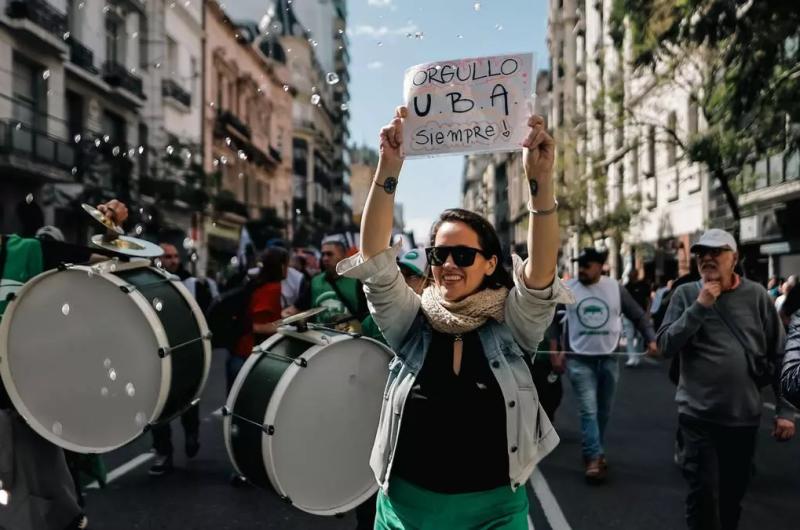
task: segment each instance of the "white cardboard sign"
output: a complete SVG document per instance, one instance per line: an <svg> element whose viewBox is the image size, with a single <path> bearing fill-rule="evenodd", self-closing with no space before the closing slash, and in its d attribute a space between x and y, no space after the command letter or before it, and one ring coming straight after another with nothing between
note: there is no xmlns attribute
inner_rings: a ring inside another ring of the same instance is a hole
<svg viewBox="0 0 800 530"><path fill-rule="evenodd" d="M449 154L508 151L518 149L529 131L527 125L534 55L529 53L443 61L417 65L406 70L404 84L405 105L409 108L404 127L404 150L406 158L426 157Z"/></svg>

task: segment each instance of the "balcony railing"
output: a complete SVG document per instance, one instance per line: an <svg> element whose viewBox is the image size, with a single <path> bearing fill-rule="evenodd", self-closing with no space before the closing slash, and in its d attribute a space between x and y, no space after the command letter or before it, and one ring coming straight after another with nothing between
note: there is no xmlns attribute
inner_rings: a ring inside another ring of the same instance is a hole
<svg viewBox="0 0 800 530"><path fill-rule="evenodd" d="M247 138L251 138L251 133L250 128L229 110L222 110L218 112L217 119L217 124L221 132L222 132L229 127L236 131L243 136ZM220 134L222 137L224 134Z"/></svg>
<svg viewBox="0 0 800 530"><path fill-rule="evenodd" d="M70 49L70 58L71 62L89 72L95 74L99 72L97 68L94 65L94 57L93 52L74 37L70 36L68 42Z"/></svg>
<svg viewBox="0 0 800 530"><path fill-rule="evenodd" d="M162 85L162 95L166 98L171 98L177 101L187 107L191 107L191 94L180 86L180 85L173 80L169 79L164 79Z"/></svg>
<svg viewBox="0 0 800 530"><path fill-rule="evenodd" d="M0 154L18 156L36 162L67 170L71 170L75 165L76 158L74 144L54 137L13 120L0 120Z"/></svg>
<svg viewBox="0 0 800 530"><path fill-rule="evenodd" d="M143 86L142 79L132 74L122 65L114 61L106 61L103 66L103 77L107 83L113 86L117 86L123 88L136 95L144 99Z"/></svg>
<svg viewBox="0 0 800 530"><path fill-rule="evenodd" d="M65 14L60 12L44 0L10 0L7 5L6 10L6 14L9 18L16 19L27 19L59 38L63 38L64 33L67 31L67 18Z"/></svg>

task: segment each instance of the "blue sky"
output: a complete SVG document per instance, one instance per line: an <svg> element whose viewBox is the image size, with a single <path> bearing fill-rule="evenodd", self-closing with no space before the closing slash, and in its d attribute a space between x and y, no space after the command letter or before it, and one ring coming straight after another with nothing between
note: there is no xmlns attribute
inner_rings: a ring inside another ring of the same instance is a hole
<svg viewBox="0 0 800 530"><path fill-rule="evenodd" d="M392 116L395 107L402 102L403 75L407 67L430 61L516 52L534 52L539 69L547 63L546 38L547 0L392 0L349 0L349 25L351 35L351 132L353 141L376 147L378 131ZM414 230L418 242L423 242L431 223L444 208L459 206L463 156L450 156L406 161L396 197L404 204L406 221L409 229ZM407 38L407 33L422 32L423 38Z"/></svg>
<svg viewBox="0 0 800 530"><path fill-rule="evenodd" d="M546 36L547 0L348 0L349 16L348 24L351 44L350 127L353 142L377 147L378 130L391 119L395 107L402 103L403 74L406 68L423 62L517 52L535 52L537 68L547 65ZM407 227L413 230L421 243L432 222L444 208L459 206L463 156L450 156L437 158L406 161L397 192L397 200L404 204ZM251 0L229 0L228 4L237 3L237 8L257 11L259 3L266 7L267 1ZM293 0L298 3L313 0ZM418 31L422 38L415 38Z"/></svg>

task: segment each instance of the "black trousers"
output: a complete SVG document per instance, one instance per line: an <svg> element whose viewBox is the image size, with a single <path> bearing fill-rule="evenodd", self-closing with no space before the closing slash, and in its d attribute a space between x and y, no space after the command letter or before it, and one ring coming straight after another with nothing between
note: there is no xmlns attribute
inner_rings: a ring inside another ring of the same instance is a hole
<svg viewBox="0 0 800 530"><path fill-rule="evenodd" d="M732 427L701 420L681 413L679 417L679 428L683 440L685 461L682 471L689 485L689 491L686 502L686 520L689 530L733 530L737 528L741 512L741 502L749 484L758 426Z"/></svg>
<svg viewBox="0 0 800 530"><path fill-rule="evenodd" d="M556 410L560 404L563 396L562 378L560 375L556 381L551 383L547 379L551 372L551 366L549 360L534 362L532 366L532 375L534 384L541 404L551 422L555 422L555 414Z"/></svg>
<svg viewBox="0 0 800 530"><path fill-rule="evenodd" d="M376 509L377 498L378 494L376 493L355 509L356 517L356 530L373 530L375 525Z"/></svg>
<svg viewBox="0 0 800 530"><path fill-rule="evenodd" d="M173 447L171 439L171 427L169 422L161 425L155 425L152 427L153 441L153 447L159 455L172 455L173 451ZM184 412L181 416L181 422L186 436L198 436L199 432L199 404L191 407Z"/></svg>

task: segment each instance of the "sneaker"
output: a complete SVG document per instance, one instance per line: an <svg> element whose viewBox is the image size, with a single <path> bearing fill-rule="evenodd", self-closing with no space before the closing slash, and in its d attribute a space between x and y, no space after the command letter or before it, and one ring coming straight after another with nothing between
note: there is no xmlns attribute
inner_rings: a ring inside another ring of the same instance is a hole
<svg viewBox="0 0 800 530"><path fill-rule="evenodd" d="M173 463L171 455L157 455L155 462L151 467L148 472L149 475L154 476L162 476L172 471L173 469Z"/></svg>
<svg viewBox="0 0 800 530"><path fill-rule="evenodd" d="M601 464L602 460L601 458L596 458L591 460L586 464L585 473L585 480L591 484L601 484L607 480L607 464L605 465Z"/></svg>
<svg viewBox="0 0 800 530"><path fill-rule="evenodd" d="M230 483L233 487L238 488L246 487L250 485L250 482L244 476L234 472L230 478Z"/></svg>
<svg viewBox="0 0 800 530"><path fill-rule="evenodd" d="M88 530L88 518L83 512L74 518L64 530Z"/></svg>
<svg viewBox="0 0 800 530"><path fill-rule="evenodd" d="M186 435L185 447L185 451L188 458L192 458L196 456L200 448L199 439L197 434Z"/></svg>
<svg viewBox="0 0 800 530"><path fill-rule="evenodd" d="M627 367L635 367L640 365L640 358L637 356L630 356L626 362L625 365Z"/></svg>

